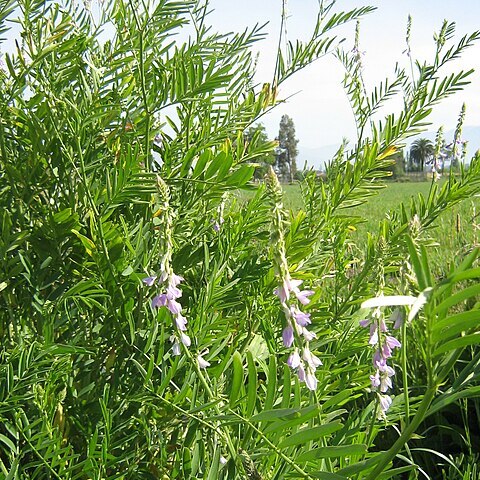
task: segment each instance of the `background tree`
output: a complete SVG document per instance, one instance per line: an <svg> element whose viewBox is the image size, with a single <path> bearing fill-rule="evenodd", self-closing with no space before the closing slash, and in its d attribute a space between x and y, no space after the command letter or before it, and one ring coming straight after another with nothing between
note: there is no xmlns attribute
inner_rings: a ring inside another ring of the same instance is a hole
<svg viewBox="0 0 480 480"><path fill-rule="evenodd" d="M418 169L419 171L423 171L425 164L434 153L435 149L434 145L429 139L423 138L419 138L413 142L410 148L410 161L412 165L414 164Z"/></svg>
<svg viewBox="0 0 480 480"><path fill-rule="evenodd" d="M248 128L244 134L245 142L248 148L248 152L251 156L251 161L255 162L258 165L255 171L255 179L262 179L266 173L269 166L275 164L275 156L272 149L272 145L274 141L269 140L265 127L261 122Z"/></svg>
<svg viewBox="0 0 480 480"><path fill-rule="evenodd" d="M293 120L287 115L283 115L281 119L278 138L279 146L277 150L277 169L282 176L286 173L291 183L296 172L296 160L298 153L297 144L298 146L298 140L295 136L295 128Z"/></svg>

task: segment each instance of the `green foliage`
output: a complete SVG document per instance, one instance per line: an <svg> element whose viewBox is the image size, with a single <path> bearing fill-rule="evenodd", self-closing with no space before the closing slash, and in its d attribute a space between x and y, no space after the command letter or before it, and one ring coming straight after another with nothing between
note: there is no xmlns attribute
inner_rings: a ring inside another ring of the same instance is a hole
<svg viewBox="0 0 480 480"><path fill-rule="evenodd" d="M273 149L277 144L273 141L269 140L264 126L261 122L248 128L244 134L246 143L256 152L256 156L250 159L257 164L255 172L255 179L262 179L267 172L269 166L274 164L275 160Z"/></svg>
<svg viewBox="0 0 480 480"><path fill-rule="evenodd" d="M393 179L397 179L405 175L405 160L403 150L397 152L390 157L391 161L394 162L388 169L391 173Z"/></svg>
<svg viewBox="0 0 480 480"><path fill-rule="evenodd" d="M370 6L340 13L323 4L310 42L288 45L288 52L279 52L273 85L253 86L254 64L250 46L264 37L259 25L240 34L213 34L208 24L208 2L162 0L158 2L101 2L95 15L74 2L15 1L1 3L0 31L4 36L8 18L18 14L22 35L15 54L5 56L6 71L0 75L0 472L7 479L84 479L387 478L417 469L408 444L423 422L449 407L478 395L478 250L474 247L440 280L430 271L428 250L434 223L443 212L480 191L480 157L473 158L470 169L400 208L380 224L361 252L350 236L359 219L349 212L375 195L403 139L422 129L433 104L465 86L470 71L442 77L438 69L458 55L480 35L476 33L443 51L454 27L443 29L433 64L418 65L418 77L408 79L405 73L367 94L359 87L358 55L337 51L347 71L345 83L360 131L352 151L344 143L330 164L324 181L309 173L302 184L304 209L284 212L280 190L273 199L261 185L247 202L239 206L232 192L250 188L257 160L275 147L259 134L247 143L248 128L277 103L278 88L284 80L341 43L330 31L371 11ZM378 400L371 392L368 338L357 322L365 315L358 305L379 292L420 298L406 313L393 405L385 423L377 421ZM288 271L315 291L305 309L312 321L311 350L324 361L317 371L318 389L309 392L285 363L289 352L280 341L284 311L273 292L278 286L271 260L281 242ZM149 288L142 280L166 268L183 277L181 303L189 327L179 355L172 348L182 332L168 308L151 306L162 281ZM406 92L404 112L374 123L371 116L396 89ZM272 208L281 238L271 230Z"/></svg>

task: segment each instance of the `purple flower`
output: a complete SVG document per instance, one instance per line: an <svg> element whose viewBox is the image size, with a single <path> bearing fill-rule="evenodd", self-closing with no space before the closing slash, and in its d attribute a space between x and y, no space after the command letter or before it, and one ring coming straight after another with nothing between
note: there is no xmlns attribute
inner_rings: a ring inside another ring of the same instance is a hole
<svg viewBox="0 0 480 480"><path fill-rule="evenodd" d="M307 296L311 296L314 292L310 290L306 290L302 291L298 288L303 282L302 280L292 279L288 277L283 280L283 285L277 288L274 292L279 298L281 303L285 303L290 297L290 292L294 293L299 301L304 305L311 303Z"/></svg>
<svg viewBox="0 0 480 480"><path fill-rule="evenodd" d="M401 348L401 344L397 339L392 336L388 336L388 334L385 339L386 343L391 349L396 348Z"/></svg>
<svg viewBox="0 0 480 480"><path fill-rule="evenodd" d="M371 375L370 378L373 388L380 387L380 392L384 393L390 388L392 388L392 382L390 377L395 376L395 370L389 366L386 363L380 367L376 370L375 375Z"/></svg>
<svg viewBox="0 0 480 480"><path fill-rule="evenodd" d="M378 350L376 350L373 359L373 364L375 368L380 369L384 368L386 365L386 360L383 356L381 352Z"/></svg>
<svg viewBox="0 0 480 480"><path fill-rule="evenodd" d="M311 301L307 298L315 292L311 290L306 290L300 291L299 286L304 282L301 280L291 279L287 279L285 284L289 291L293 292L301 304L306 305Z"/></svg>
<svg viewBox="0 0 480 480"><path fill-rule="evenodd" d="M391 367L385 362L383 365L378 368L378 369L380 372L388 374L390 376L395 375L395 372L393 368Z"/></svg>
<svg viewBox="0 0 480 480"><path fill-rule="evenodd" d="M377 325L374 323L373 322L370 326L370 335L369 344L372 345L376 345L378 342L378 332Z"/></svg>
<svg viewBox="0 0 480 480"><path fill-rule="evenodd" d="M372 388L376 388L379 386L380 386L381 381L380 380L380 375L378 369L375 374L376 375L371 375L370 377Z"/></svg>
<svg viewBox="0 0 480 480"><path fill-rule="evenodd" d="M290 277L285 280L285 285L289 292L290 291L299 291L298 287L304 282L301 280L295 279L291 279Z"/></svg>
<svg viewBox="0 0 480 480"><path fill-rule="evenodd" d="M182 291L177 286L183 279L183 278L173 273L168 276L169 282L165 292L155 296L152 300L152 307L157 308L165 306L169 309L172 314L177 315L181 313L183 307L175 300L182 296ZM167 274L163 271L157 283L161 283L167 279ZM149 278L144 280L146 284L153 284L156 277L147 277Z"/></svg>
<svg viewBox="0 0 480 480"><path fill-rule="evenodd" d="M151 286L153 286L158 276L154 275L152 276L147 277L142 280L144 284L150 287Z"/></svg>
<svg viewBox="0 0 480 480"><path fill-rule="evenodd" d="M169 284L175 287L179 285L184 279L184 278L180 276L173 273L170 276L170 280Z"/></svg>
<svg viewBox="0 0 480 480"><path fill-rule="evenodd" d="M217 221L217 219L213 219L211 220L214 231L218 233L221 229L222 224L223 226L224 220L221 216Z"/></svg>
<svg viewBox="0 0 480 480"><path fill-rule="evenodd" d="M300 362L300 364L298 367L297 374L300 382L304 382L306 378L306 375L304 367L303 362Z"/></svg>
<svg viewBox="0 0 480 480"><path fill-rule="evenodd" d="M294 341L294 334L292 326L289 322L286 327L284 329L282 333L283 342L285 347L290 348Z"/></svg>
<svg viewBox="0 0 480 480"><path fill-rule="evenodd" d="M303 281L296 279L292 279L287 272L286 275L282 276L281 284L274 290L274 294L279 298L286 318L286 325L282 332L283 345L289 349L295 343L297 335L297 340L302 345L295 345L294 351L291 352L287 360L287 364L290 368L295 369L300 382L305 382L307 386L310 390L315 390L317 386L317 380L314 374L317 367L323 364L315 355L312 355L308 348L308 342L316 338L315 333L309 331L306 327L311 324L310 314L300 310L296 303L289 301L292 292L295 295L298 302L305 305L310 302L309 297L315 292L308 290L301 291L299 288ZM288 271L284 252L280 252L281 256L282 262L278 271L283 272ZM299 353L299 346L302 352L303 360Z"/></svg>
<svg viewBox="0 0 480 480"><path fill-rule="evenodd" d="M384 370L382 372L380 376L380 390L383 394L384 393L389 389L387 388L392 388L392 382L390 377L391 377L396 374L395 373L394 369L392 367L386 366Z"/></svg>
<svg viewBox="0 0 480 480"><path fill-rule="evenodd" d="M306 290L300 291L297 289L295 289L294 292L299 302L303 304L304 305L306 305L310 303L310 299L308 297L314 294L314 291L310 290Z"/></svg>
<svg viewBox="0 0 480 480"><path fill-rule="evenodd" d="M370 317L359 321L359 325L364 328L365 328L370 325L371 321Z"/></svg>
<svg viewBox="0 0 480 480"><path fill-rule="evenodd" d="M392 350L395 348L399 348L401 347L401 343L395 338L391 336L386 336L385 338L385 342L382 348L383 356L386 358L390 358L392 355Z"/></svg>
<svg viewBox="0 0 480 480"><path fill-rule="evenodd" d="M290 311L297 324L302 327L306 327L307 325L311 324L310 315L310 314L302 312L298 308L294 307L291 307Z"/></svg>
<svg viewBox="0 0 480 480"><path fill-rule="evenodd" d="M173 299L167 299L167 303L166 305L170 312L176 315L181 313L182 309L182 307L180 303Z"/></svg>
<svg viewBox="0 0 480 480"><path fill-rule="evenodd" d="M302 280L294 279L287 279L285 283L289 291L294 293L299 301L304 305L308 304L311 301L307 297L313 294L315 292L308 290L300 291L299 287L303 282Z"/></svg>
<svg viewBox="0 0 480 480"><path fill-rule="evenodd" d="M151 304L153 308L157 307L165 306L167 302L167 295L165 294L159 294L153 298Z"/></svg>
<svg viewBox="0 0 480 480"><path fill-rule="evenodd" d="M395 370L387 364L387 359L392 357L392 353L395 348L401 348L401 343L394 337L388 334L388 328L383 315L380 309L383 306L394 306L413 305L412 311L419 300L409 296L386 296L380 295L377 297L366 301L362 303L362 308L375 308L370 317L359 322L362 327L370 326L370 335L369 344L376 346L373 358L373 365L375 369L375 373L369 376L372 388L378 391L380 406L379 419L385 419L385 413L389 408L392 403L392 398L384 394L393 387L392 377L395 375ZM402 320L402 311L397 307L388 320L394 322L394 328L400 328Z"/></svg>
<svg viewBox="0 0 480 480"><path fill-rule="evenodd" d="M384 318L381 318L380 321L380 331L384 333L388 331L388 329L385 323Z"/></svg>
<svg viewBox="0 0 480 480"><path fill-rule="evenodd" d="M274 294L278 297L281 303L284 304L289 298L289 292L288 287L287 287L285 282L284 281L284 285L278 287L274 290Z"/></svg>
<svg viewBox="0 0 480 480"><path fill-rule="evenodd" d="M152 299L152 307L157 307L167 306L171 313L176 315L180 314L182 310L182 306L175 299L171 298L166 294L163 293L158 295Z"/></svg>
<svg viewBox="0 0 480 480"><path fill-rule="evenodd" d="M175 299L181 297L182 295L182 291L177 287L172 284L170 284L167 288L167 293L166 291L167 298L171 299Z"/></svg>

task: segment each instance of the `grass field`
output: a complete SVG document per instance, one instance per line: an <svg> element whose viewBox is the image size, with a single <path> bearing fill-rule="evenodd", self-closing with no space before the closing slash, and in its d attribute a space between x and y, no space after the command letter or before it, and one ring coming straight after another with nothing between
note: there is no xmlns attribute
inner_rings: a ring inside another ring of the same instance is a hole
<svg viewBox="0 0 480 480"><path fill-rule="evenodd" d="M438 245L432 248L432 261L444 270L452 260L470 249L472 245L479 242L480 233L480 205L480 198L472 198L464 201L442 214L430 232L430 236ZM379 222L391 211L398 210L402 202L408 206L412 197L421 194L426 197L429 191L431 182L423 182L399 183L389 182L384 189L379 191L378 195L368 198L365 204L350 209L348 212L361 217L365 220L357 226L357 231L351 235L361 248L365 244L368 232L377 233ZM299 185L284 185L284 203L286 208L296 210L303 207L303 202Z"/></svg>

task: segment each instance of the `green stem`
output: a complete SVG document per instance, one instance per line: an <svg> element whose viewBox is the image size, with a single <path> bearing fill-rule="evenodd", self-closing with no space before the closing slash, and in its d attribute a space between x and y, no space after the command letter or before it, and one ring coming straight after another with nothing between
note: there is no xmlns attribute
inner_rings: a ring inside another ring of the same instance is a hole
<svg viewBox="0 0 480 480"><path fill-rule="evenodd" d="M390 462L394 459L411 437L423 420L434 397L436 392L436 387L429 386L419 407L414 417L391 448L383 454L379 462L365 480L376 480L385 469Z"/></svg>
<svg viewBox="0 0 480 480"><path fill-rule="evenodd" d="M377 414L379 406L379 397L377 394L374 407L372 413L372 418L370 424L368 433L367 442L366 443L368 448L370 448L373 440L374 433L375 427L375 423L377 418Z"/></svg>
<svg viewBox="0 0 480 480"><path fill-rule="evenodd" d="M131 0L129 2L138 30L139 38L139 56L138 63L139 61L140 83L141 93L143 105L145 111L146 119L144 146L146 163L149 165L149 171L152 171L152 166L149 162L150 156L150 141L151 113L149 108L145 76L145 65L144 54L145 50L144 41L144 36L146 24L142 26L136 10Z"/></svg>
<svg viewBox="0 0 480 480"><path fill-rule="evenodd" d="M281 20L280 31L278 40L277 55L274 73L272 82L272 86L275 86L279 84L277 76L279 75L280 58L281 52L281 44L283 36L286 17L286 0L282 0L282 9Z"/></svg>
<svg viewBox="0 0 480 480"><path fill-rule="evenodd" d="M402 355L401 359L402 365L402 370L403 390L404 394L405 414L406 423L408 424L410 416L410 412L409 393L408 384L407 361L407 330L406 319L404 319L402 327Z"/></svg>
<svg viewBox="0 0 480 480"><path fill-rule="evenodd" d="M267 443L269 447L287 463L298 473L304 478L312 480L312 477L294 462L291 458L286 455L273 443L266 437L262 431L255 426L247 419L238 414L229 408L229 412L235 416L240 419L250 427Z"/></svg>
<svg viewBox="0 0 480 480"><path fill-rule="evenodd" d="M213 393L208 382L200 369L196 360L186 346L184 350L187 356L190 360L195 370L197 375L205 389L210 399L215 400L216 398ZM223 430L223 437L225 438L228 449L233 459L237 459L237 453L232 440L228 431ZM214 407L218 415L222 413L217 404L215 404Z"/></svg>
<svg viewBox="0 0 480 480"><path fill-rule="evenodd" d="M218 433L225 441L228 447L230 453L233 459L237 459L237 454L231 438L228 432L221 429L221 425L215 425L201 419L201 417L194 415L175 404L169 401L146 386L149 391L158 398L167 404L188 417L194 419L208 428ZM198 366L196 359L194 359L190 351L185 346L184 350L192 365L193 365L198 377L200 380L210 398L215 400L215 398L208 382ZM149 357L137 347L133 347L146 358ZM216 404L214 407L218 414L221 414L220 410ZM161 368L155 363L155 368L162 372Z"/></svg>
<svg viewBox="0 0 480 480"><path fill-rule="evenodd" d="M317 391L312 391L314 398L319 410L317 418L318 418L319 425L322 425L323 421L322 416L322 407L320 403ZM334 472L332 463L330 458L328 457L324 459L326 467L328 472ZM320 446L325 448L328 444L327 440L323 436L320 441Z"/></svg>

